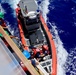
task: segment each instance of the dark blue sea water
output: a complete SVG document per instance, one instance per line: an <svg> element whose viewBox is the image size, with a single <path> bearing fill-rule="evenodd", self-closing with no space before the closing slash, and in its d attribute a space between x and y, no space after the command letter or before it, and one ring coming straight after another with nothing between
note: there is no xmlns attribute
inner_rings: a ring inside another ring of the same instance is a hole
<svg viewBox="0 0 76 75"><path fill-rule="evenodd" d="M67 62L66 65L66 75L76 75L76 4L75 0L54 0L50 1L49 9L50 11L48 15L47 15L49 19L49 20L52 24L53 21L57 27L58 33L60 38L63 43L64 47L68 53L69 55L66 62Z"/></svg>
<svg viewBox="0 0 76 75"><path fill-rule="evenodd" d="M64 72L62 72L58 71L61 72L57 74L60 75L76 75L75 71L76 73L76 1L74 0L49 0L49 1L47 0L37 0L39 5L39 7L40 5L42 9L41 9L44 14L45 12L47 19L47 24L52 33L54 37L54 38L58 38L55 40L58 41L58 46L57 44L58 50L57 52L59 52L58 55L58 57L59 55L61 59L58 60L63 60L63 61L60 61L61 68L63 68ZM18 0L13 0L13 2L10 0L0 0L0 7L3 12L5 12L5 18L4 18L7 24L9 24L10 28L13 29L14 33L14 35L18 36L17 33L18 35L17 23L15 11L15 8L13 4L14 3L18 2ZM60 54L62 53L63 54L66 56L65 50L66 51L68 55L66 59L65 64L63 64L64 61L63 57L62 56L64 56ZM48 8L49 12L47 14L46 12ZM49 4L47 7L47 1L49 2ZM52 28L53 30L55 26L55 30L52 31ZM57 31L57 36L55 35L56 33ZM56 30L56 32L52 32L54 31ZM61 69L57 68L60 70L63 70ZM42 10L45 9L45 11ZM65 73L63 74L60 73ZM51 26L50 24L51 22ZM64 51L61 51L62 50Z"/></svg>
<svg viewBox="0 0 76 75"><path fill-rule="evenodd" d="M58 27L59 31L61 30L64 32L59 32L59 35L62 40L63 43L64 41L64 45L68 52L69 52L69 49L76 47L76 33L75 35L76 31L76 23L75 25L76 21L76 3L71 0L55 0L51 2L49 6L50 13L48 15L50 23L51 22L55 22L57 27Z"/></svg>

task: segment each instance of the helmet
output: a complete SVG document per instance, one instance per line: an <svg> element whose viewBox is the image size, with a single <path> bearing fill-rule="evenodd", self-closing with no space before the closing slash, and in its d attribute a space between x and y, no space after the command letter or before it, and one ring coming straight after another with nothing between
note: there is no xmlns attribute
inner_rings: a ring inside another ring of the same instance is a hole
<svg viewBox="0 0 76 75"><path fill-rule="evenodd" d="M1 11L0 14L0 18L4 18L4 15Z"/></svg>
<svg viewBox="0 0 76 75"><path fill-rule="evenodd" d="M27 59L30 58L30 53L26 50L24 50L23 53L24 55Z"/></svg>

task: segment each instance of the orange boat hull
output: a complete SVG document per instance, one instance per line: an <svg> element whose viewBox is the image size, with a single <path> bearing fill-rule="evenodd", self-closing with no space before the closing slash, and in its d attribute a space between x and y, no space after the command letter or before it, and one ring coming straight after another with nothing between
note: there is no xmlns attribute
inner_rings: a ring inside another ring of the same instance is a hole
<svg viewBox="0 0 76 75"><path fill-rule="evenodd" d="M47 26L41 14L40 17L40 18L43 26L48 36L51 47L52 53L52 71L51 75L57 75L57 56L56 49L54 41L52 37L52 33L51 35L50 31Z"/></svg>

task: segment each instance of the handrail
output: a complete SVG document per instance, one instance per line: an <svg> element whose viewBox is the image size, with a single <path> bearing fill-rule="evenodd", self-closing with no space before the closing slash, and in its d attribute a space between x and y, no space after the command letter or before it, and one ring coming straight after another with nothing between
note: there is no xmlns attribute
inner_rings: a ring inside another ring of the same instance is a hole
<svg viewBox="0 0 76 75"><path fill-rule="evenodd" d="M39 74L31 64L28 60L22 53L20 50L12 40L7 34L6 32L5 34L5 32L1 26L0 27L0 32L8 43L11 47L13 50L17 55L24 64L29 71L32 75L39 75Z"/></svg>

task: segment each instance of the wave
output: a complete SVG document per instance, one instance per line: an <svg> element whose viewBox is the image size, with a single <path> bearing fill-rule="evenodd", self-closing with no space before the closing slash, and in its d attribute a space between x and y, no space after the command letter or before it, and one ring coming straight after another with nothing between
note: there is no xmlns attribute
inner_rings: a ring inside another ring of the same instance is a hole
<svg viewBox="0 0 76 75"><path fill-rule="evenodd" d="M69 75L67 74L72 75L76 75L76 47L71 49L70 48L70 52L68 56L67 61L65 67L66 65L66 74Z"/></svg>
<svg viewBox="0 0 76 75"><path fill-rule="evenodd" d="M20 0L11 0L13 1L9 0L9 3L12 9L14 9L13 16L14 17L16 18L16 14L15 9L17 8L17 4L18 4ZM13 34L19 37L19 32L17 27L17 23L15 23L16 26L14 28L12 32ZM11 27L10 31L12 29Z"/></svg>
<svg viewBox="0 0 76 75"><path fill-rule="evenodd" d="M9 0L1 0L0 3L9 3L13 9L17 8L17 5L20 0L11 0L13 1Z"/></svg>
<svg viewBox="0 0 76 75"><path fill-rule="evenodd" d="M4 14L8 14L7 13L2 7L1 3L5 3L5 1L1 1L0 4L0 12L3 12ZM9 32L10 30L12 35L14 33L13 29L12 32L11 29L9 22L6 20L6 23L8 27L9 30Z"/></svg>
<svg viewBox="0 0 76 75"><path fill-rule="evenodd" d="M6 13L4 9L2 7L0 2L0 12Z"/></svg>
<svg viewBox="0 0 76 75"><path fill-rule="evenodd" d="M18 28L17 28L17 19L16 19L16 13L15 13L15 9L17 8L17 4L18 4L19 0L12 0L12 1L11 0L2 0L0 1L1 4L0 4L0 7L3 13L5 14L5 18L4 19L6 21L6 24L7 24L9 31L11 31L11 32L13 35L19 36L19 34L18 34L19 32L18 32ZM9 14L8 14L9 13ZM8 16L9 15L9 16Z"/></svg>
<svg viewBox="0 0 76 75"><path fill-rule="evenodd" d="M49 3L50 5L49 0L42 0L44 1L40 0L42 1L39 6L39 7L42 12L42 14L45 20L46 23L47 21L47 15L49 11L48 7Z"/></svg>

